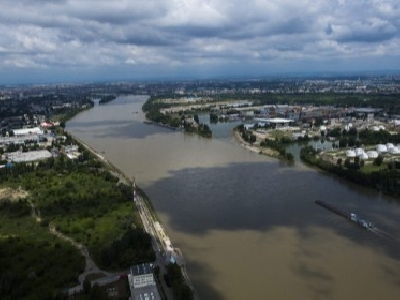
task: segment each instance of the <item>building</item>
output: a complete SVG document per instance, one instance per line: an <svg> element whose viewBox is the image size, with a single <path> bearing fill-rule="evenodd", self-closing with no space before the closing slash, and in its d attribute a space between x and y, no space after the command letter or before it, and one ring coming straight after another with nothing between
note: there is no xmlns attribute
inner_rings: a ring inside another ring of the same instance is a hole
<svg viewBox="0 0 400 300"><path fill-rule="evenodd" d="M7 153L6 152L5 157L8 161L15 162L29 162L43 160L50 158L52 155L49 151L45 150L38 150L40 151L20 152L15 152Z"/></svg>
<svg viewBox="0 0 400 300"><path fill-rule="evenodd" d="M130 272L128 275L129 284L131 292L131 299L138 300L160 300L161 298L158 292L155 279L154 277L153 268L154 267L152 263L145 263L132 266L131 265Z"/></svg>
<svg viewBox="0 0 400 300"><path fill-rule="evenodd" d="M30 136L39 136L43 135L43 130L38 127L34 127L36 128L29 128L17 129L13 130L13 133L15 137Z"/></svg>
<svg viewBox="0 0 400 300"><path fill-rule="evenodd" d="M133 275L133 284L134 288L140 288L142 287L156 285L154 278L153 269L153 264L149 263L145 263L137 265L131 266L130 270L130 274Z"/></svg>

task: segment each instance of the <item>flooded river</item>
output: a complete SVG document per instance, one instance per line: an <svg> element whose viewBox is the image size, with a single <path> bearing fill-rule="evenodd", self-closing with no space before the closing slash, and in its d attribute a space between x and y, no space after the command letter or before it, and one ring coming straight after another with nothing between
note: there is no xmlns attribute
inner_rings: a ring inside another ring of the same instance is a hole
<svg viewBox="0 0 400 300"><path fill-rule="evenodd" d="M82 113L67 123L67 130L90 145L138 183L150 197L174 245L180 248L188 262L187 271L201 299L400 299L400 203L375 191L356 186L329 174L312 169L297 161L293 167L277 160L248 151L236 142L230 132L233 124L222 124L213 126L216 138L206 139L143 123L144 117L141 108L146 96L127 96ZM374 223L382 233L365 230L353 223L315 204L318 199L335 205L345 211L354 212Z"/></svg>

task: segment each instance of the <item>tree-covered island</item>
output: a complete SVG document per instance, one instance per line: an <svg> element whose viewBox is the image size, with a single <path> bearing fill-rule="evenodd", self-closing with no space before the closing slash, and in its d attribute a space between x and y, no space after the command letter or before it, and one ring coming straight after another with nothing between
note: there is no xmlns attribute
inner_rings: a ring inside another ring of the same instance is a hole
<svg viewBox="0 0 400 300"><path fill-rule="evenodd" d="M199 121L198 113L206 111L204 107L198 106L194 109L191 105L191 101L185 101L186 97L180 97L174 100L163 96L151 96L144 104L142 108L146 115L147 119L156 124L164 126L173 129L184 129L185 132L194 133L206 138L212 138L212 132L208 125L200 122Z"/></svg>

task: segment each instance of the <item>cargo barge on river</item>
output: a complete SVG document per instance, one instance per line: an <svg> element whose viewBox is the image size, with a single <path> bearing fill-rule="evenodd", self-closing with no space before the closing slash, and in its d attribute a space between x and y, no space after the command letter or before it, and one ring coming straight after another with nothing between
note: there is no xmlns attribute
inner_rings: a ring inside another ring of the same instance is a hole
<svg viewBox="0 0 400 300"><path fill-rule="evenodd" d="M372 223L365 220L359 217L358 216L357 214L353 213L347 213L332 205L328 203L324 202L320 200L316 200L315 203L329 210L334 213L358 224L362 227L366 229L371 229L375 227Z"/></svg>

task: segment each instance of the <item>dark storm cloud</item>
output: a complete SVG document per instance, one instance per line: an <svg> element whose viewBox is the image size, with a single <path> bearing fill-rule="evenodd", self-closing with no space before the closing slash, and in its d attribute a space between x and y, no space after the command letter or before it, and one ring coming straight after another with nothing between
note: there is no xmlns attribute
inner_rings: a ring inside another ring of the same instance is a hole
<svg viewBox="0 0 400 300"><path fill-rule="evenodd" d="M374 43L392 39L398 36L398 29L391 22L378 19L375 19L362 22L356 22L349 25L333 27L331 34L340 42L359 42Z"/></svg>

